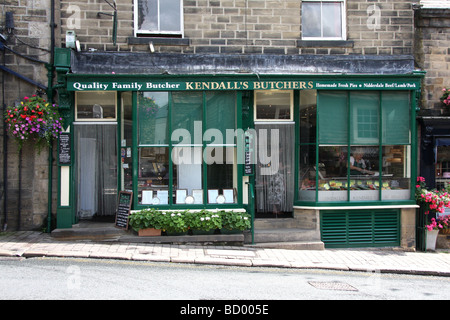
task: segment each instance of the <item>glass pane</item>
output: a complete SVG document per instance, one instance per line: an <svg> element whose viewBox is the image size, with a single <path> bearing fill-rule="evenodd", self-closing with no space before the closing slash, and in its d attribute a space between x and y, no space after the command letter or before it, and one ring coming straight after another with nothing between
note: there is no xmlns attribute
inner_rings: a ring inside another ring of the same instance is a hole
<svg viewBox="0 0 450 320"><path fill-rule="evenodd" d="M200 92L189 93L183 92L176 92L172 94L172 140L174 144L181 143L186 145L197 144L202 144L202 136L203 132L202 130L203 108L203 94Z"/></svg>
<svg viewBox="0 0 450 320"><path fill-rule="evenodd" d="M382 117L383 121L383 144L409 144L411 139L410 128L410 92L382 92L382 103L383 113Z"/></svg>
<svg viewBox="0 0 450 320"><path fill-rule="evenodd" d="M315 201L316 187L316 172L315 168L316 164L316 150L315 145L300 145L299 166L299 200L304 201Z"/></svg>
<svg viewBox="0 0 450 320"><path fill-rule="evenodd" d="M182 198L185 196L189 196L193 197L193 204L203 204L203 183L202 165L203 161L202 152L202 147L174 147L172 151L173 171L173 188L175 196L174 203L182 204L187 200ZM185 190L186 192L179 191L177 190Z"/></svg>
<svg viewBox="0 0 450 320"><path fill-rule="evenodd" d="M405 200L410 199L411 195L410 194L410 146L383 146L383 164L382 187L382 200Z"/></svg>
<svg viewBox="0 0 450 320"><path fill-rule="evenodd" d="M348 190L347 167L347 146L323 146L319 148L319 201L346 201L348 198L347 188Z"/></svg>
<svg viewBox="0 0 450 320"><path fill-rule="evenodd" d="M138 186L138 193L139 203L144 204L168 204L169 169L169 149L166 147L150 147L146 148L139 148Z"/></svg>
<svg viewBox="0 0 450 320"><path fill-rule="evenodd" d="M207 165L207 186L208 190L218 190L218 195L223 195L225 199L225 203L235 203L237 194L237 167L235 157L235 147L206 147L204 155L205 161ZM208 203L216 203L216 199L208 199Z"/></svg>
<svg viewBox="0 0 450 320"><path fill-rule="evenodd" d="M350 100L351 108L351 115L352 125L353 125L351 138L352 144L358 144L379 143L379 92L352 92Z"/></svg>
<svg viewBox="0 0 450 320"><path fill-rule="evenodd" d="M341 3L326 3L322 3L323 31L323 37L342 37L342 20L341 7Z"/></svg>
<svg viewBox="0 0 450 320"><path fill-rule="evenodd" d="M317 106L317 90L304 90L300 92L300 143L316 143L316 128Z"/></svg>
<svg viewBox="0 0 450 320"><path fill-rule="evenodd" d="M436 190L440 190L444 188L447 188L450 182L450 141L445 139L440 139L436 141L437 149L436 159L437 159L435 176L436 182Z"/></svg>
<svg viewBox="0 0 450 320"><path fill-rule="evenodd" d="M302 3L302 37L321 37L321 23L322 25L321 18L321 3Z"/></svg>
<svg viewBox="0 0 450 320"><path fill-rule="evenodd" d="M348 100L346 92L320 92L318 100L319 138L319 144L348 144Z"/></svg>
<svg viewBox="0 0 450 320"><path fill-rule="evenodd" d="M138 0L138 29L140 30L155 31L159 31L158 24L158 0Z"/></svg>
<svg viewBox="0 0 450 320"><path fill-rule="evenodd" d="M160 31L181 31L180 14L181 10L180 9L180 0L160 0Z"/></svg>
<svg viewBox="0 0 450 320"><path fill-rule="evenodd" d="M286 120L291 120L292 91L272 91L255 91L256 101L256 120L267 120L271 119Z"/></svg>
<svg viewBox="0 0 450 320"><path fill-rule="evenodd" d="M139 145L155 145L168 144L168 109L169 105L168 102L169 96L167 92L138 92L138 112L139 134Z"/></svg>
<svg viewBox="0 0 450 320"><path fill-rule="evenodd" d="M90 119L94 120L105 119L109 119L113 120L116 119L116 96L115 92L76 92L76 102L77 106L76 119Z"/></svg>
<svg viewBox="0 0 450 320"><path fill-rule="evenodd" d="M211 139L211 143L218 144L229 143L234 145L234 141L226 141L226 129L230 129L235 130L235 111L236 97L235 92L206 92L206 129L217 130L217 132L211 131L211 135L215 137ZM217 133L220 132L221 136Z"/></svg>
<svg viewBox="0 0 450 320"><path fill-rule="evenodd" d="M356 146L351 148L350 165L350 200L355 201L362 201L379 200L379 147L371 146Z"/></svg>

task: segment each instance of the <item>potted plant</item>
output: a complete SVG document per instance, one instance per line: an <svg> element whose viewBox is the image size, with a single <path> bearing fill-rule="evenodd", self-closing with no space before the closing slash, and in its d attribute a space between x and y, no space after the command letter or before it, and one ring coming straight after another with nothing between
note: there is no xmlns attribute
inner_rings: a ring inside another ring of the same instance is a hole
<svg viewBox="0 0 450 320"><path fill-rule="evenodd" d="M222 221L221 216L217 213L211 211L205 210L198 211L200 212L190 211L186 212L186 218L187 224L191 234L211 234L219 231L222 227Z"/></svg>
<svg viewBox="0 0 450 320"><path fill-rule="evenodd" d="M416 201L421 207L427 218L426 229L426 246L427 250L435 250L437 237L440 230L448 228L448 217L440 217L436 218L437 215L444 213L446 207L450 207L450 194L444 190L438 191L434 189L430 191L426 189L425 179L422 177L418 177L417 180L416 191L415 195Z"/></svg>
<svg viewBox="0 0 450 320"><path fill-rule="evenodd" d="M139 236L156 236L161 235L162 228L164 219L162 214L153 209L145 209L138 212L132 213L129 218L129 224L134 231L138 232Z"/></svg>
<svg viewBox="0 0 450 320"><path fill-rule="evenodd" d="M35 146L41 147L43 145L51 145L52 141L57 138L62 131L62 119L59 114L57 106L48 102L41 97L32 94L31 98L26 96L17 106L11 106L7 107L4 114L6 127L5 128L12 138L17 141L20 151L25 141L33 141Z"/></svg>
<svg viewBox="0 0 450 320"><path fill-rule="evenodd" d="M250 215L245 212L225 211L221 211L220 213L222 220L222 225L221 233L232 233L241 232L247 230L251 228L251 224Z"/></svg>

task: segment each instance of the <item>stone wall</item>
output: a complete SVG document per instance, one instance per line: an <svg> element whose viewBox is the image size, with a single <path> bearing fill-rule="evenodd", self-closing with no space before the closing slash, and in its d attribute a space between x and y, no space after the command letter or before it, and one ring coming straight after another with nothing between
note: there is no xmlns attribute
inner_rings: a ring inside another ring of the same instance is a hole
<svg viewBox="0 0 450 320"><path fill-rule="evenodd" d="M0 182L0 231L7 227L7 230L32 230L41 229L45 224L48 211L48 150L36 151L31 144L25 144L21 152L21 158L16 144L9 138L6 146L7 176L7 187L6 198L3 182L5 178L3 167L4 162L3 121L0 121L1 132L0 139ZM0 6L0 33L5 36L7 49L0 53L0 63L9 69L37 83L47 86L48 82L46 65L50 60L50 0L14 0L3 2ZM2 71L0 79L1 88L0 93L2 104L9 106L20 102L24 96L30 96L37 93L46 93L35 85L8 72ZM11 12L14 24L14 29L6 29L6 12ZM4 209L6 200L6 216ZM2 106L1 111L2 116L4 110ZM55 192L53 198L57 197Z"/></svg>
<svg viewBox="0 0 450 320"><path fill-rule="evenodd" d="M416 22L416 45L415 50L416 62L420 68L427 71L422 91L422 100L421 105L423 109L421 114L432 112L434 115L447 114L448 116L450 107L445 107L439 99L442 95L442 88L450 88L450 8L448 9L422 9L416 10L415 16Z"/></svg>
<svg viewBox="0 0 450 320"><path fill-rule="evenodd" d="M347 22L346 41L323 42L301 40L301 1L281 0L184 0L184 35L186 41L148 38L134 38L133 7L133 0L117 0L118 24L117 44L113 45L112 36L113 24L112 17L105 15L98 15L98 12L112 13L113 9L104 1L98 0L94 1L82 0L75 1L61 0L61 40L64 44L67 30L74 30L83 50L118 51L149 51L149 42L154 41L156 52L186 53L257 54L371 54L380 55L413 54L413 13L411 1L403 0L392 1L384 0L373 1L359 0L347 0Z"/></svg>

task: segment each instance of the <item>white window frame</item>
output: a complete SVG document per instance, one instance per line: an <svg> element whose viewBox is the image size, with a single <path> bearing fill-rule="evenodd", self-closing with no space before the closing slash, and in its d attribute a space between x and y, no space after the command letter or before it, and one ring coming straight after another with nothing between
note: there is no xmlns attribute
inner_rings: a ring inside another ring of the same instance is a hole
<svg viewBox="0 0 450 320"><path fill-rule="evenodd" d="M304 2L305 3L317 3L336 2L340 2L341 4L341 14L342 24L341 37L305 37L303 34L303 29L302 32L302 40L347 40L346 29L347 21L346 16L346 0L302 0L302 7ZM302 8L302 16L303 14L303 7Z"/></svg>
<svg viewBox="0 0 450 320"><path fill-rule="evenodd" d="M153 35L151 34L158 35L181 35L182 38L184 38L184 23L183 0L178 0L180 4L180 31L167 31L161 30L160 25L160 13L158 12L158 30L139 30L138 27L138 17L139 13L138 6L138 1L140 0L134 0L134 36L136 37L140 35ZM159 12L159 6L160 2L165 0L158 0L158 10Z"/></svg>

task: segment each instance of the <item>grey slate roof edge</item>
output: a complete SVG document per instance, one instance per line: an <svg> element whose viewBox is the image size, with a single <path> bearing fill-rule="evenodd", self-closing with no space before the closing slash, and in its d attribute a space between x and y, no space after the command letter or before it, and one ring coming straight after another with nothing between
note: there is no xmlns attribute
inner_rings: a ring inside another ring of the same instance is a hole
<svg viewBox="0 0 450 320"><path fill-rule="evenodd" d="M75 74L170 74L178 75L189 74L235 74L244 73L264 75L286 74L286 75L309 74L373 74L377 75L390 74L406 74L414 72L414 57L409 55L390 55L380 56L358 55L256 55L176 54L117 52L72 52L71 71Z"/></svg>

